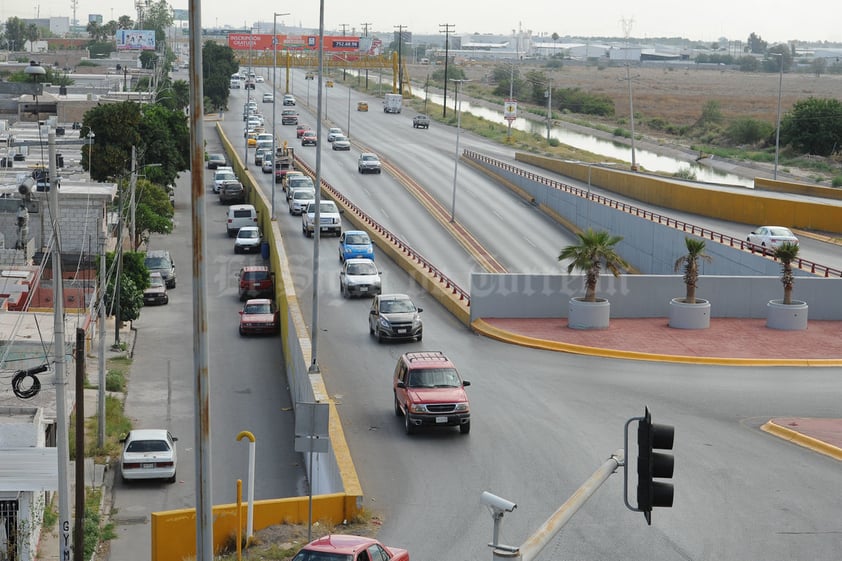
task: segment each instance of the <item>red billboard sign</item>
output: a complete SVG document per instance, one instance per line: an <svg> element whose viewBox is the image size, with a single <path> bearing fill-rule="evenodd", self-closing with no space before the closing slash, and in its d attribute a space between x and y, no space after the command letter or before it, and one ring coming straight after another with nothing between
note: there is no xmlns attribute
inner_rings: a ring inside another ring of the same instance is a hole
<svg viewBox="0 0 842 561"><path fill-rule="evenodd" d="M228 46L236 51L249 50L265 51L273 50L272 34L229 33L228 38ZM277 35L277 50L318 50L318 35ZM328 52L357 52L360 48L360 38L356 36L324 36L324 50Z"/></svg>

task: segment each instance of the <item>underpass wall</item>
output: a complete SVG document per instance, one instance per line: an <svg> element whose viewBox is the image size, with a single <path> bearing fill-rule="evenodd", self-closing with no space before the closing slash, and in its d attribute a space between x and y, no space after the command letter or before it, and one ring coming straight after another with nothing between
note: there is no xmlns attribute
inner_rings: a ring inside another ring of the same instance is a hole
<svg viewBox="0 0 842 561"><path fill-rule="evenodd" d="M777 199L758 197L756 192L718 191L700 188L653 176L573 162L568 162L532 154L516 153L516 159L587 183L590 172L590 184L652 205L750 225L773 224L832 233L842 233L842 206L835 204L831 206L813 201ZM800 184L755 179L756 183L766 190L821 196L827 196L828 191L814 189L807 190ZM829 198L842 198L838 195Z"/></svg>
<svg viewBox="0 0 842 561"><path fill-rule="evenodd" d="M471 322L483 318L567 318L569 298L585 296L584 276L474 273L471 278ZM621 275L601 274L597 286L597 296L611 301L611 317L623 318L669 317L669 300L686 296L682 275ZM711 301L711 317L765 319L767 302L783 298L783 288L779 277L751 276L702 276L698 280L697 297ZM809 306L809 320L842 320L842 278L811 277L797 278L794 288L793 299L805 301Z"/></svg>
<svg viewBox="0 0 842 561"><path fill-rule="evenodd" d="M581 195L554 188L551 184L541 182L539 176L530 178L481 161L471 162L502 178L503 183L513 185L533 198L536 204L550 214L558 216L565 226L581 230L592 228L596 230L607 230L624 238L616 247L618 252L637 271L652 275L670 275L675 273L675 261L687 253L684 239L690 234L680 230L621 210L587 198L587 192L581 189ZM710 262L699 260L700 273L704 275L748 275L773 276L779 274L780 264L769 258L708 239L705 252L712 257ZM636 178L635 174L612 175L612 180L625 181ZM809 272L794 269L797 276L809 276ZM597 176L597 168L593 168L591 180ZM580 169L571 170L579 176L584 172ZM584 166L585 181L588 167Z"/></svg>

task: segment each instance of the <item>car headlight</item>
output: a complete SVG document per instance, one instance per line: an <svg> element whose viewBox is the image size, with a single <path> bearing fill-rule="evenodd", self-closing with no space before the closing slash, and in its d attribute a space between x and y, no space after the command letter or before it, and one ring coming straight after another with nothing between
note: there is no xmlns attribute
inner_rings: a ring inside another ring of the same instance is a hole
<svg viewBox="0 0 842 561"><path fill-rule="evenodd" d="M421 318L416 315L413 319L413 328L421 326Z"/></svg>
<svg viewBox="0 0 842 561"><path fill-rule="evenodd" d="M391 327L389 321L382 317L378 319L378 321L381 327L388 329Z"/></svg>
<svg viewBox="0 0 842 561"><path fill-rule="evenodd" d="M410 410L413 413L426 413L427 411L426 405L422 404L415 404L411 405Z"/></svg>
<svg viewBox="0 0 842 561"><path fill-rule="evenodd" d="M469 407L467 402L463 402L461 403L457 403L455 406L455 411L460 412L465 412L469 410Z"/></svg>

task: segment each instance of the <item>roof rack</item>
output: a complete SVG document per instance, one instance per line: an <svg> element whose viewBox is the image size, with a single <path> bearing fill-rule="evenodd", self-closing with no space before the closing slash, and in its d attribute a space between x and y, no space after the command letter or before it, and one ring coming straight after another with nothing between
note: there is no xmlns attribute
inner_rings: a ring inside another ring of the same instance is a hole
<svg viewBox="0 0 842 561"><path fill-rule="evenodd" d="M409 352L404 355L409 362L416 360L430 360L449 361L449 359L445 356L443 352L439 351L420 351L418 352Z"/></svg>

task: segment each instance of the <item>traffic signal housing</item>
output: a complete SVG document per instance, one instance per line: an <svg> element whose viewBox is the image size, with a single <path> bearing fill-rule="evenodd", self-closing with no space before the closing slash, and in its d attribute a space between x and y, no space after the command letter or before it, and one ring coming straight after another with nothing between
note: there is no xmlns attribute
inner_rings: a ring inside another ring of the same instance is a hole
<svg viewBox="0 0 842 561"><path fill-rule="evenodd" d="M637 506L639 511L643 512L648 525L651 525L651 512L653 507L673 507L674 489L673 484L654 479L672 479L674 471L674 457L670 454L654 451L658 450L672 450L674 443L674 427L670 425L661 425L652 423L650 413L647 407L643 418L638 423L638 466Z"/></svg>

